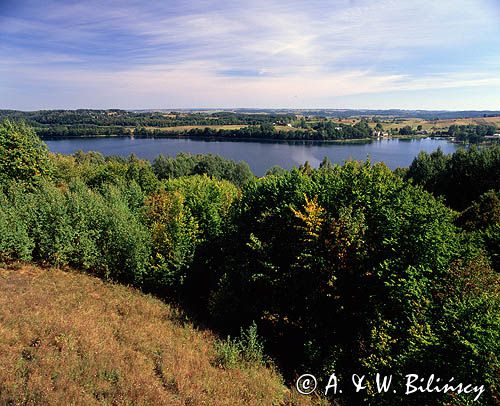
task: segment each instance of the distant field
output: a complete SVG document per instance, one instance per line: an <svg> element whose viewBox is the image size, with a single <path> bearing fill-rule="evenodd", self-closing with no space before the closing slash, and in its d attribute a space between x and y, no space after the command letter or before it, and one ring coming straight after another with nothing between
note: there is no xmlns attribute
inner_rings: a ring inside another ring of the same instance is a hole
<svg viewBox="0 0 500 406"><path fill-rule="evenodd" d="M438 120L437 125L443 126L447 127L454 124L459 125L477 124L494 125L500 128L500 117L487 117L483 118L475 118L465 119L443 120Z"/></svg>
<svg viewBox="0 0 500 406"><path fill-rule="evenodd" d="M401 119L389 119L381 117L380 122L385 130L394 129L398 130L403 127L408 126L415 128L419 125L422 125L422 129L428 131L432 131L447 130L452 125L466 125L473 124L494 125L498 128L500 128L500 117L471 118L463 119L430 120L426 120L417 118ZM345 119L332 119L335 122L352 125L360 121L360 118L349 118ZM373 129L376 125L376 123L370 121L369 119L368 123Z"/></svg>
<svg viewBox="0 0 500 406"><path fill-rule="evenodd" d="M291 127L284 125L276 125L275 128L278 131L306 131L305 129L299 128Z"/></svg>

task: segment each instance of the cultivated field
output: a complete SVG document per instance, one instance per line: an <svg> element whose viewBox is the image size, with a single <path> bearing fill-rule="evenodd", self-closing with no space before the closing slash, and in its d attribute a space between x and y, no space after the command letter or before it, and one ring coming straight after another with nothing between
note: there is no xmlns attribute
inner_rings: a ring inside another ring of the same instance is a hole
<svg viewBox="0 0 500 406"><path fill-rule="evenodd" d="M415 128L420 125L422 126L422 130L433 132L434 131L447 131L450 125L470 125L468 124L477 125L481 124L484 125L494 125L498 128L500 128L500 117L471 118L442 120L427 120L415 118L407 119L388 118L380 117L379 120L384 130L394 129L398 130L403 127L408 126ZM335 122L352 125L360 121L360 118L348 118L344 119L332 119ZM370 117L368 120L368 124L373 128L376 126L376 122L372 122Z"/></svg>

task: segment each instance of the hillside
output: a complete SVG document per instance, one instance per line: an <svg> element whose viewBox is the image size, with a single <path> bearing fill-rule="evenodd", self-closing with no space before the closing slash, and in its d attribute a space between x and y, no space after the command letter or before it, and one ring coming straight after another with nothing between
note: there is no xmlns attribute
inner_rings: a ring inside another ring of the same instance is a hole
<svg viewBox="0 0 500 406"><path fill-rule="evenodd" d="M232 405L295 404L277 373L271 369L259 366L225 369L216 365L215 337L210 332L197 330L183 319L180 313L158 300L127 287L105 283L99 279L82 274L52 269L44 270L29 265L13 269L0 268L0 404L79 404Z"/></svg>

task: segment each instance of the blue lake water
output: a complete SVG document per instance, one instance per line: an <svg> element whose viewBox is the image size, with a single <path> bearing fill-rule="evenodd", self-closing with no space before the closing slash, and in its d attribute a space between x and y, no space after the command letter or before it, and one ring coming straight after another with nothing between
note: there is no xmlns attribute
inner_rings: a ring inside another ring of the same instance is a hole
<svg viewBox="0 0 500 406"><path fill-rule="evenodd" d="M196 154L203 153L210 153L215 154L238 161L242 160L246 161L257 176L262 176L271 166L278 165L287 169L300 165L307 161L314 167L318 166L321 161L325 156L335 163L342 163L348 159L363 160L370 158L372 162L385 162L390 168L403 167L409 166L416 155L421 151L432 152L439 147L446 153L451 153L458 149L456 145L445 140L427 138L407 140L395 139L377 140L366 143L337 143L314 141L296 141L292 142L274 141L255 141L203 140L168 138L147 139L111 138L86 138L51 140L46 141L50 150L57 153L72 154L78 150L89 151L98 151L105 155L114 155L127 156L133 153L141 158L152 160L159 154L174 156L181 152Z"/></svg>

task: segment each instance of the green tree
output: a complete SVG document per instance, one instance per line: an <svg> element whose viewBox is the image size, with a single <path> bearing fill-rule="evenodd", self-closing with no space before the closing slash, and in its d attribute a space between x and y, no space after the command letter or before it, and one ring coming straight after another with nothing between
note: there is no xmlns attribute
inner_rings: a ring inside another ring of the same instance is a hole
<svg viewBox="0 0 500 406"><path fill-rule="evenodd" d="M235 185L228 181L224 180L211 179L206 175L194 175L196 176L183 177L167 181L164 186L165 190L171 192L178 192L183 196L185 205L196 220L201 232L200 238L209 239L218 236L223 230L224 222L229 213L232 203L238 195L238 189Z"/></svg>
<svg viewBox="0 0 500 406"><path fill-rule="evenodd" d="M146 220L151 233L153 253L152 266L146 277L147 285L152 289L158 290L164 288L175 291L183 284L188 269L193 260L200 233L198 224L185 204L185 199L180 191L169 191L167 192L160 192L151 196L146 202L145 209Z"/></svg>
<svg viewBox="0 0 500 406"><path fill-rule="evenodd" d="M463 210L488 190L500 190L500 146L495 147L483 148L472 147L466 150L462 148L450 155L444 155L439 149L431 154L421 152L412 162L406 175L406 179L411 180L415 183L420 185L437 196L442 195L451 207L458 210Z"/></svg>
<svg viewBox="0 0 500 406"><path fill-rule="evenodd" d="M296 170L258 180L247 185L235 210L235 223L225 239L224 263L216 262L217 282L209 298L209 308L223 326L236 326L258 320L261 331L267 331L266 340L286 370L297 373L297 366L325 374L337 371L341 379L349 379L349 373L392 373L403 379L408 370L422 372L436 369L443 377L450 371L466 378L470 365L475 365L475 378L489 383L490 396L495 390L493 383L496 345L495 340L500 324L495 319L495 296L488 296L488 313L481 313L483 298L475 303L470 314L464 311L465 307L454 307L451 298L446 303L449 322L443 326L442 292L449 284L455 260L472 256L478 250L462 240L461 233L454 224L455 213L420 188L409 185L384 166L350 162L327 171L314 169L308 174ZM419 405L431 402L445 403L452 399L432 394L414 398ZM382 404L401 404L405 399L392 395L370 400ZM368 402L366 394L346 394L352 403ZM450 355L459 349L465 354L459 361ZM460 279L455 295L467 284ZM452 342L448 339L455 331L460 335ZM478 351L465 351L468 342ZM474 330L473 325L484 326ZM483 339L483 333L492 339Z"/></svg>
<svg viewBox="0 0 500 406"><path fill-rule="evenodd" d="M8 180L20 181L32 185L38 184L45 177L50 177L51 171L51 164L47 147L37 136L33 130L25 124L4 120L0 125L0 182L4 183Z"/></svg>

